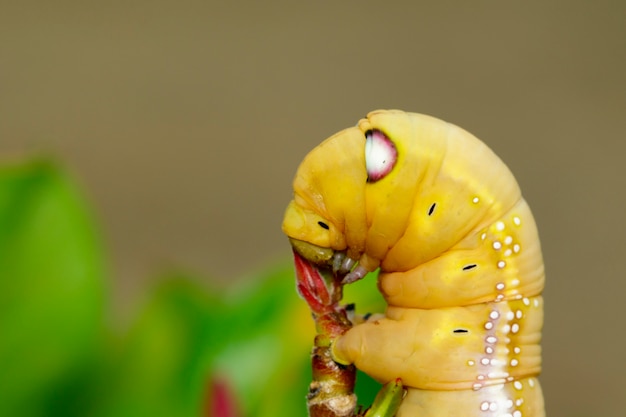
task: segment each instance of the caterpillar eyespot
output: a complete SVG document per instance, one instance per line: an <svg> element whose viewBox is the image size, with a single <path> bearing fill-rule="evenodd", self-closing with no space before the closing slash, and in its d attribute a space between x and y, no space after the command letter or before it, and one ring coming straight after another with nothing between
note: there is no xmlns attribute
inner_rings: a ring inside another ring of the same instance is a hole
<svg viewBox="0 0 626 417"><path fill-rule="evenodd" d="M308 154L299 167L294 180L294 198L286 210L282 231L298 246L293 248L313 265L323 261L346 273L344 283L360 279L368 272L379 269L378 286L389 306L384 317L356 324L332 344L334 360L345 365L352 363L382 383L401 378L408 391L397 416L439 417L443 415L457 415L460 409L466 417L518 416L541 417L545 415L541 388L536 377L541 371L540 341L543 318L542 292L545 278L539 239L533 217L510 170L485 144L463 129L430 116L404 112L379 110L370 113L355 126L333 135Z"/></svg>

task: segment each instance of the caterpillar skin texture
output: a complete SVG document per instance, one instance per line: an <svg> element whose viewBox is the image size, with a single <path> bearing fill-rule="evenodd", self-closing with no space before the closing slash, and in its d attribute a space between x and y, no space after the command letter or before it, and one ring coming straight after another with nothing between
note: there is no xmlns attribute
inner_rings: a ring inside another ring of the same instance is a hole
<svg viewBox="0 0 626 417"><path fill-rule="evenodd" d="M541 334L543 311L544 268L535 221L510 170L483 142L459 127L426 115L383 110L371 112L355 126L335 134L309 153L299 167L294 182L294 197L284 216L283 229L298 252L315 263L313 252L324 258L339 256L359 276L379 268L378 286L389 306L384 317L357 324L333 343L333 356L338 363L353 364L382 383L399 377L410 388L397 416L441 417L462 415L466 417L543 417L545 413L540 385L536 377L541 371Z"/></svg>

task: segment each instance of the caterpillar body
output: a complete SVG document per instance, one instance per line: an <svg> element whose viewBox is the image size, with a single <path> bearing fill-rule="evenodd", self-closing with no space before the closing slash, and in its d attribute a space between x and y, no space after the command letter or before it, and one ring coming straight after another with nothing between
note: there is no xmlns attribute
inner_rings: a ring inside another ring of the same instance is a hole
<svg viewBox="0 0 626 417"><path fill-rule="evenodd" d="M409 389L397 415L427 417L463 416L468 417L544 417L543 397L537 377L541 369L541 332L543 317L544 266L534 219L515 179L507 167L483 142L459 127L429 116L406 112L378 110L370 113L354 127L348 128L327 139L305 157L294 178L294 197L286 211L282 227L297 252L314 264L326 262L347 273L345 282L353 281L379 268L378 286L389 306L384 316L357 324L336 340L331 348L335 361L355 366L383 383L399 377Z"/></svg>

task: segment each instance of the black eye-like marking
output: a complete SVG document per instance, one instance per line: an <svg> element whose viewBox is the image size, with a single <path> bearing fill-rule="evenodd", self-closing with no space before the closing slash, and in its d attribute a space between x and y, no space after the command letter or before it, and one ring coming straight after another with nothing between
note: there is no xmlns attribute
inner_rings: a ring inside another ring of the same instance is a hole
<svg viewBox="0 0 626 417"><path fill-rule="evenodd" d="M428 212L428 216L431 216L435 209L436 205L436 203L433 203L430 207Z"/></svg>
<svg viewBox="0 0 626 417"><path fill-rule="evenodd" d="M462 268L465 272L465 270L469 270L474 268L478 266L475 264L469 264L465 266Z"/></svg>
<svg viewBox="0 0 626 417"><path fill-rule="evenodd" d="M318 225L327 230L329 230L329 226L325 223L321 221L318 221Z"/></svg>
<svg viewBox="0 0 626 417"><path fill-rule="evenodd" d="M469 330L465 329L455 329L454 328L453 333L469 333Z"/></svg>

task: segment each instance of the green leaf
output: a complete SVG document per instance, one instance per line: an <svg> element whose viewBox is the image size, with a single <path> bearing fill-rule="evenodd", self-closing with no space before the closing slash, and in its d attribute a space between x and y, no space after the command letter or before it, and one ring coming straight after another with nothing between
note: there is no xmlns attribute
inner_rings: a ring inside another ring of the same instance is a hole
<svg viewBox="0 0 626 417"><path fill-rule="evenodd" d="M0 168L0 370L0 415L38 416L50 415L50 408L64 401L69 380L79 378L85 369L85 364L93 359L101 333L103 298L103 262L100 242L85 204L74 186L65 174L48 161L37 161Z"/></svg>

